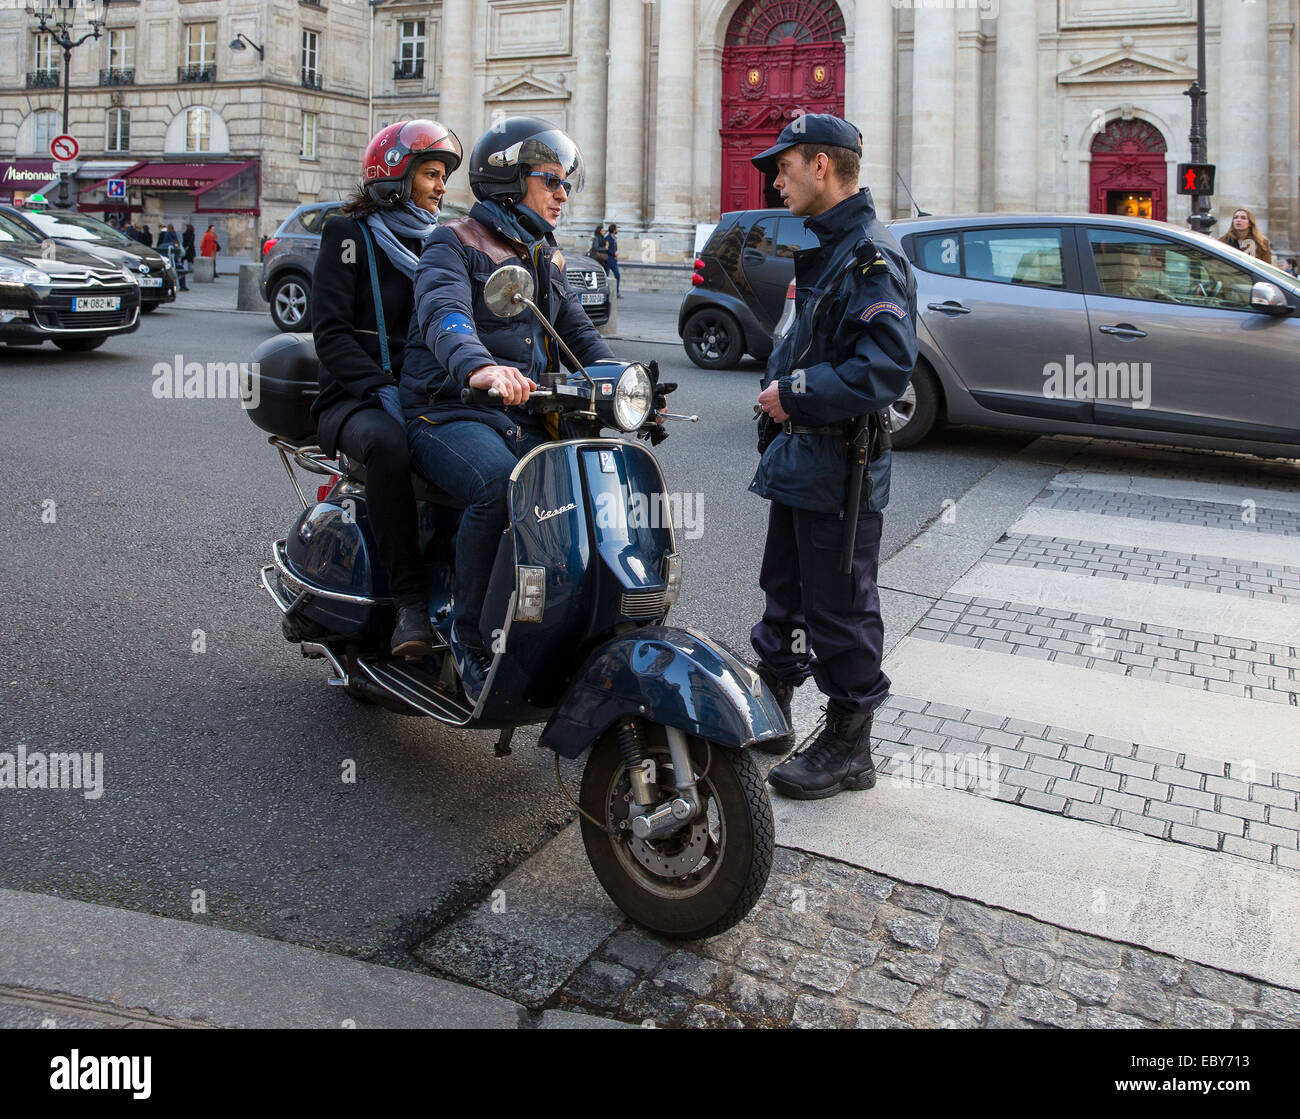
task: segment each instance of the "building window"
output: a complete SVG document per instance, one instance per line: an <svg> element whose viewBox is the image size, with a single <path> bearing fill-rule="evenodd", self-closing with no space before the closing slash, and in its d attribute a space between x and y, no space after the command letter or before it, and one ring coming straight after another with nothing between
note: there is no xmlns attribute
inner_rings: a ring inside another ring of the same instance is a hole
<svg viewBox="0 0 1300 1119"><path fill-rule="evenodd" d="M180 68L179 81L215 81L216 22L190 24L186 25L186 54L185 65Z"/></svg>
<svg viewBox="0 0 1300 1119"><path fill-rule="evenodd" d="M302 117L301 158L314 161L317 157L316 152L318 113L304 112Z"/></svg>
<svg viewBox="0 0 1300 1119"><path fill-rule="evenodd" d="M134 28L111 29L107 35L107 65L100 75L100 85L109 85L132 84L134 80L134 64L135 32Z"/></svg>
<svg viewBox="0 0 1300 1119"><path fill-rule="evenodd" d="M106 120L106 137L105 150L111 152L125 152L130 150L130 110L122 108L108 109Z"/></svg>
<svg viewBox="0 0 1300 1119"><path fill-rule="evenodd" d="M37 34L35 38L35 62L34 69L39 72L58 72L58 65L55 40L51 34Z"/></svg>
<svg viewBox="0 0 1300 1119"><path fill-rule="evenodd" d="M189 152L208 152L211 148L211 110L204 107L190 107L186 114L186 137L185 150Z"/></svg>
<svg viewBox="0 0 1300 1119"><path fill-rule="evenodd" d="M320 88L322 83L319 65L320 57L320 36L318 32L303 30L301 40L301 68L302 86L309 88Z"/></svg>
<svg viewBox="0 0 1300 1119"><path fill-rule="evenodd" d="M399 57L396 63L394 77L398 80L423 78L426 52L426 20L409 20L400 22L399 47Z"/></svg>
<svg viewBox="0 0 1300 1119"><path fill-rule="evenodd" d="M53 139L61 133L60 127L61 119L58 113L52 110L44 110L33 113L32 138L32 149L34 153L41 154L48 153Z"/></svg>

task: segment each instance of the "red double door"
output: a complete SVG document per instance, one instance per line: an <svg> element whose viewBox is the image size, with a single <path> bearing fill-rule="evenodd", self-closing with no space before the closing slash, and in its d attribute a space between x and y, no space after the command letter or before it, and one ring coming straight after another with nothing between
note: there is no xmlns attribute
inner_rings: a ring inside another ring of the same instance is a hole
<svg viewBox="0 0 1300 1119"><path fill-rule="evenodd" d="M790 38L772 46L729 46L724 50L721 142L722 154L722 212L780 206L780 197L771 187L771 176L764 176L752 166L749 159L772 145L782 128L796 117L805 113L827 113L844 116L844 49L841 41L799 44Z"/></svg>

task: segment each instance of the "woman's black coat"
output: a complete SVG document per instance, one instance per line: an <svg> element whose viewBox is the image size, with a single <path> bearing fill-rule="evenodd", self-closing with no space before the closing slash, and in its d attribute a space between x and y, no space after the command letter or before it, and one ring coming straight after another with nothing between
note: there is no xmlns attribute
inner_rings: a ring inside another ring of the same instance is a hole
<svg viewBox="0 0 1300 1119"><path fill-rule="evenodd" d="M313 332L318 359L320 393L312 408L319 444L326 453L335 454L337 435L347 417L360 408L381 406L376 390L395 381L401 372L414 300L412 280L392 264L378 242L374 244L378 279L383 304L392 376L385 374L381 365L378 331L366 248L358 220L339 214L326 222L314 271L311 299ZM418 257L421 246L414 240L401 239Z"/></svg>

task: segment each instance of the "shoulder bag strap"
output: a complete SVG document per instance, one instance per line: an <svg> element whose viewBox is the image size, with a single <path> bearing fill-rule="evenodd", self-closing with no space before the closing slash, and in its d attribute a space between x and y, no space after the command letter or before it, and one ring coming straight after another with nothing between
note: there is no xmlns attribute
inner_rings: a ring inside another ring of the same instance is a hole
<svg viewBox="0 0 1300 1119"><path fill-rule="evenodd" d="M388 345L388 339L376 264L375 253L371 233L363 220L359 223L366 248L378 333L382 367L385 374L392 376L392 371Z"/></svg>

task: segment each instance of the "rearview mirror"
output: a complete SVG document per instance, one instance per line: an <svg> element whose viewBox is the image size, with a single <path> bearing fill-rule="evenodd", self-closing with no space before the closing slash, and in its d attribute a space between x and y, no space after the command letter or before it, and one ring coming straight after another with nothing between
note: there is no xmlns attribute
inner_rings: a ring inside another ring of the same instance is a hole
<svg viewBox="0 0 1300 1119"><path fill-rule="evenodd" d="M483 297L490 310L499 317L508 318L514 317L526 309L526 301L531 301L534 293L534 287L531 275L526 269L517 265L504 265L490 276L484 285Z"/></svg>
<svg viewBox="0 0 1300 1119"><path fill-rule="evenodd" d="M1290 314L1294 309L1280 288L1271 282L1259 281L1253 284L1251 291L1251 307L1269 314L1278 315Z"/></svg>

